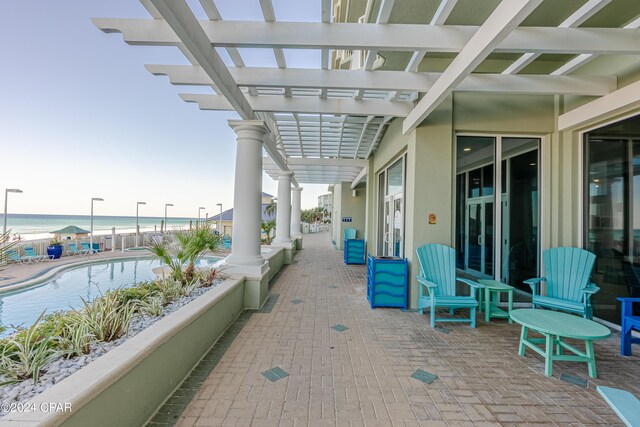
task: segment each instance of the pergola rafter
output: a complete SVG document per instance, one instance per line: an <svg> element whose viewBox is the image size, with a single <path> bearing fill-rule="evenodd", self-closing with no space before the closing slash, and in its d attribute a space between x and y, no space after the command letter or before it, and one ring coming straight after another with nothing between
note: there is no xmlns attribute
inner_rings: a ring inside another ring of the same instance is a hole
<svg viewBox="0 0 640 427"><path fill-rule="evenodd" d="M376 25L378 24L291 22L217 21L200 21L200 25L214 47L313 49L343 49L399 51L416 51L425 50L430 52L459 53L481 27L474 26L398 24ZM520 27L514 29L499 43L492 47L494 52L533 52L559 54L568 53L625 54L640 54L640 47L637 41L640 33L637 29L599 28ZM94 24L104 31L122 33L125 43L137 45L176 46L182 41L164 20L93 18Z"/></svg>
<svg viewBox="0 0 640 427"><path fill-rule="evenodd" d="M507 94L606 96L618 90L616 75L566 75L600 55L640 55L640 17L634 18L622 28L586 28L582 25L606 7L613 0L587 0L566 16L558 26L519 27L520 22L544 0L503 0L484 22L473 25L447 25L448 19L458 5L458 0L440 0L437 9L426 24L389 23L393 11L398 23L396 9L407 6L401 1L379 0L374 20L368 7L363 20L376 23L337 22L345 19L344 10L333 18L332 0L321 0L320 22L277 22L273 0L253 0L262 13L263 21L224 21L214 0L199 0L208 19L197 20L185 0L140 0L153 19L94 19L94 23L105 32L121 32L126 43L138 45L177 46L192 65L146 65L153 75L167 75L172 85L209 86L215 94L180 94L184 101L197 103L202 110L234 110L244 119L261 118L270 131L262 144L270 157L268 169L287 170L295 159L319 159L348 158L360 161L373 155L393 118L405 118L403 131L411 131L452 92L491 92ZM338 165L296 163L296 177L303 182L340 182L336 180L366 179L365 169ZM287 67L284 49L317 49L322 60L319 69L292 69ZM270 49L275 57L277 67L247 67L240 53L241 48ZM523 69L548 54L574 54L573 58L557 55L557 61L565 63L549 75L522 74ZM393 53L412 52L411 60L398 67L396 56L391 67L402 71L381 70L376 60L380 51ZM456 54L444 72L417 72L423 62L445 65L447 60L427 53ZM475 68L493 53L519 53L523 55L502 68L496 69L505 59L486 61L481 72ZM216 48L225 48L232 64L224 64L216 52ZM335 66L360 69L330 69L330 50L337 50ZM349 60L364 51L363 62ZM485 72L488 64L493 70Z"/></svg>

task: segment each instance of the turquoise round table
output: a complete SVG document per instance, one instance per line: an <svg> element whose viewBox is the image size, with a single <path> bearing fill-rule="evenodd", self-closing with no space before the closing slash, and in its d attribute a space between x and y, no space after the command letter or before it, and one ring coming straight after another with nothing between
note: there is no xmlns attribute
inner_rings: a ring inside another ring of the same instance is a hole
<svg viewBox="0 0 640 427"><path fill-rule="evenodd" d="M554 360L562 361L587 362L589 377L596 378L596 368L593 341L608 338L612 332L605 326L593 321L574 315L561 312L539 309L516 309L511 312L511 319L522 326L518 354L523 357L527 346L545 358L545 376L552 376L552 364ZM566 338L586 341L584 352L563 341ZM529 329L544 336L544 338L528 338ZM568 350L573 354L564 354L564 350ZM545 348L538 346L538 344L545 344Z"/></svg>

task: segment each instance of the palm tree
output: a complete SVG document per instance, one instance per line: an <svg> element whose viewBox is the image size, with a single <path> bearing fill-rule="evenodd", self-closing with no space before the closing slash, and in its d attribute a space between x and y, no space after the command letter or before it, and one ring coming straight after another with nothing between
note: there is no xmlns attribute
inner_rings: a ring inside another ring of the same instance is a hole
<svg viewBox="0 0 640 427"><path fill-rule="evenodd" d="M173 279L178 280L184 285L191 283L193 281L195 272L195 265L204 255L207 251L214 252L220 247L221 241L221 236L212 232L210 223L197 225L194 229L186 230L178 229L175 233L175 237L179 243L178 247L170 245L168 241L164 239L159 242L153 242L149 248L151 253L172 269L171 275ZM187 264L186 269L182 270L185 264Z"/></svg>
<svg viewBox="0 0 640 427"><path fill-rule="evenodd" d="M276 215L277 211L277 203L276 198L272 199L271 203L266 206L265 209L265 213L268 217L272 217Z"/></svg>
<svg viewBox="0 0 640 427"><path fill-rule="evenodd" d="M272 240L272 236L271 235L272 231L276 229L276 224L275 220L271 220L269 221L262 221L261 224L261 228L263 232L265 232L266 236L265 240L265 244L270 245Z"/></svg>
<svg viewBox="0 0 640 427"><path fill-rule="evenodd" d="M15 246L19 241L11 241L10 238L11 234L11 230L7 230L7 233L0 233L0 266L6 264L8 259L8 255L7 254L11 248Z"/></svg>

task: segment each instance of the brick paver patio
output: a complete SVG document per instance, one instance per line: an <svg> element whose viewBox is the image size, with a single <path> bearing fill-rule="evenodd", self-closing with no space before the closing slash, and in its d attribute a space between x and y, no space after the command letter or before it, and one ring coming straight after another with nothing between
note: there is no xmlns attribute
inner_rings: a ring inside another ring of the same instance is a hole
<svg viewBox="0 0 640 427"><path fill-rule="evenodd" d="M615 332L610 339L595 343L599 379L588 379L586 365L581 363L554 363L554 378L544 377L542 358L529 351L524 359L516 355L520 328L501 320L484 323L479 316L477 330L462 324L446 324L446 329L428 327L428 316L396 309L370 309L366 297L366 271L364 266L343 265L341 253L332 247L328 234L305 235L305 249L296 255L296 262L284 269L274 283L271 292L279 295L273 309L252 314L196 393L179 420L181 426L246 425L314 426L319 425L411 426L416 425L621 425L620 421L595 390L595 385L607 385L625 389L640 396L640 358L618 356L619 334ZM415 376L434 382L424 382L411 377L418 370L425 371ZM338 324L349 328L332 328Z"/></svg>

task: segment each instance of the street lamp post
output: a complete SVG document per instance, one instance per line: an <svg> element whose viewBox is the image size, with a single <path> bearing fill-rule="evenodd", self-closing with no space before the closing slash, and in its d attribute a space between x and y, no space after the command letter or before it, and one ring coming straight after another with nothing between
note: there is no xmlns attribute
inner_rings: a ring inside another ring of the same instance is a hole
<svg viewBox="0 0 640 427"><path fill-rule="evenodd" d="M7 230L7 214L8 216L7 209L8 193L23 193L23 191L19 189L8 189L8 187L5 191L5 202L4 206L3 227L3 235L6 234Z"/></svg>
<svg viewBox="0 0 640 427"><path fill-rule="evenodd" d="M138 247L139 243L139 206L142 205L146 205L146 202L142 202L138 201L136 205L136 229L135 242L135 246Z"/></svg>
<svg viewBox="0 0 640 427"><path fill-rule="evenodd" d="M198 210L198 220L197 224L200 225L201 211L205 209L205 207L199 207Z"/></svg>
<svg viewBox="0 0 640 427"><path fill-rule="evenodd" d="M217 207L218 205L220 208L219 223L218 232L221 237L222 235L222 203L217 203Z"/></svg>
<svg viewBox="0 0 640 427"><path fill-rule="evenodd" d="M90 244L89 257L94 252L93 245L93 226L94 206L94 201L104 201L104 199L100 198L92 198L91 201L91 208L90 229ZM113 245L116 242L112 242Z"/></svg>
<svg viewBox="0 0 640 427"><path fill-rule="evenodd" d="M170 203L166 203L165 205L164 220L164 232L168 231L167 230L167 207L171 206L172 208L174 205Z"/></svg>

